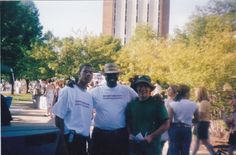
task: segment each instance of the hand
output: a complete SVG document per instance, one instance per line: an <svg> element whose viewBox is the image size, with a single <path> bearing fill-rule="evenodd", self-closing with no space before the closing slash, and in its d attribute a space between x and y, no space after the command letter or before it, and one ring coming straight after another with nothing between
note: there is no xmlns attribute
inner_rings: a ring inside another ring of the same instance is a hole
<svg viewBox="0 0 236 155"><path fill-rule="evenodd" d="M147 136L146 137L145 135L144 140L147 141L148 145L149 144L153 141L153 136L149 135Z"/></svg>
<svg viewBox="0 0 236 155"><path fill-rule="evenodd" d="M134 136L131 134L129 134L129 140L134 140Z"/></svg>
<svg viewBox="0 0 236 155"><path fill-rule="evenodd" d="M69 80L67 83L67 86L71 88L75 87L73 85L77 83L73 80Z"/></svg>
<svg viewBox="0 0 236 155"><path fill-rule="evenodd" d="M152 96L153 99L159 103L163 103L164 105L164 102L162 96L159 94L155 94L157 95Z"/></svg>

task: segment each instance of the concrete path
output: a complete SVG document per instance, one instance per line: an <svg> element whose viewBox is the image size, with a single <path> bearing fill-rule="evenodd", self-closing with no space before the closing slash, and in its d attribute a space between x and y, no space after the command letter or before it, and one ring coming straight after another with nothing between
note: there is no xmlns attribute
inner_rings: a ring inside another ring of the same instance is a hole
<svg viewBox="0 0 236 155"><path fill-rule="evenodd" d="M34 109L33 106L33 102L27 101L18 101L18 103L11 106L10 109L13 119L11 122L12 125L32 124L52 125L54 125L54 119L45 116L46 112L46 110L42 109Z"/></svg>

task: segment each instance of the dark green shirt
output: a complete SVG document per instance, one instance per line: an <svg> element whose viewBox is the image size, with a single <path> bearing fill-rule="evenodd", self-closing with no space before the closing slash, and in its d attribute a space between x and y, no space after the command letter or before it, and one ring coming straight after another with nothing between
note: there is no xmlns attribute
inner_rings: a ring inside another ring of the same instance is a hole
<svg viewBox="0 0 236 155"><path fill-rule="evenodd" d="M141 132L143 136L147 135L153 132L159 128L168 118L168 114L164 104L159 101L155 100L152 96L150 98L144 101L139 101L138 99L131 101L128 105L126 109L126 119L127 125L130 129L132 134L135 136L139 133ZM158 136L154 139L153 143L156 143L158 148L160 148L160 137L162 136Z"/></svg>

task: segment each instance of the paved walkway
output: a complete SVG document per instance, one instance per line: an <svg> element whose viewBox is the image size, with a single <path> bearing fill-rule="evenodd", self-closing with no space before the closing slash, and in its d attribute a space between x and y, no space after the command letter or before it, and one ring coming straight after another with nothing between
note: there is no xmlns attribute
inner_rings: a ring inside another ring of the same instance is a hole
<svg viewBox="0 0 236 155"><path fill-rule="evenodd" d="M49 118L51 117L46 117L45 114L46 114L46 110L42 109L34 109L33 106L33 102L27 101L18 101L18 103L11 106L10 109L13 119L11 122L12 125L32 124L52 125L54 125L54 119Z"/></svg>
<svg viewBox="0 0 236 155"><path fill-rule="evenodd" d="M54 119L49 118L51 117L46 117L45 114L46 114L46 110L42 109L34 109L33 107L33 103L29 101L18 101L18 103L11 106L10 110L13 118L13 121L11 121L12 126L22 125L27 124L25 125L34 124L45 126L50 125L48 126L54 125ZM197 155L206 155L210 154L205 150L205 148L201 146L201 149L199 150ZM164 151L163 155L165 155L167 151L168 145L165 145L164 150L162 151Z"/></svg>

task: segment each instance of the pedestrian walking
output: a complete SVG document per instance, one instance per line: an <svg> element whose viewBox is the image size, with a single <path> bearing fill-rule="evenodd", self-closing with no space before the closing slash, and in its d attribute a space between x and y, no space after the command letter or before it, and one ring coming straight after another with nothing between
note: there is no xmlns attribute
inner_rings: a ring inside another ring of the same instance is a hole
<svg viewBox="0 0 236 155"><path fill-rule="evenodd" d="M210 118L210 104L208 96L207 89L204 87L199 87L198 89L197 87L196 94L198 110L199 114L197 123L196 124L196 134L192 155L195 155L197 152L201 142L206 147L210 154L210 155L214 155L215 153L212 146L209 141L209 136Z"/></svg>
<svg viewBox="0 0 236 155"><path fill-rule="evenodd" d="M46 89L45 94L44 94L46 98L47 108L47 112L45 116L53 117L52 114L51 109L53 105L54 101L54 98L56 91L55 87L53 82L54 82L50 77L47 81Z"/></svg>
<svg viewBox="0 0 236 155"><path fill-rule="evenodd" d="M177 90L177 94L173 102L170 103L169 110L169 115L171 122L172 120L171 125L168 131L169 133L169 151L170 155L189 155L190 151L190 146L192 138L192 130L191 132L192 124L192 119L193 115L196 119L198 116L197 106L196 103L190 100L189 101L190 93L190 88L186 85L182 84L180 85L179 85Z"/></svg>

